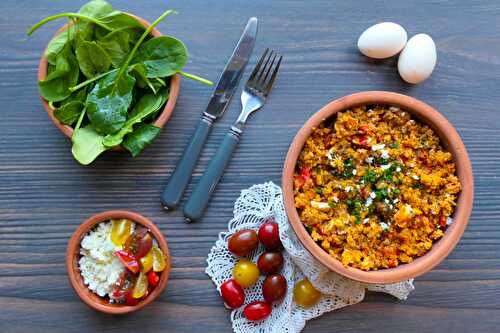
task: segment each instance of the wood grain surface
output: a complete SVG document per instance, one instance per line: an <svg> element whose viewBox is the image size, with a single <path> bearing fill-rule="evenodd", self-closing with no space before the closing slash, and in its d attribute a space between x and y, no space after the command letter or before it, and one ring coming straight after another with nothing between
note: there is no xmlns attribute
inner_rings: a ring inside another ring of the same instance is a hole
<svg viewBox="0 0 500 333"><path fill-rule="evenodd" d="M185 70L216 80L249 17L257 16L260 21L258 40L250 65L254 64L265 47L281 50L285 58L277 84L265 108L253 116L202 222L192 225L184 224L180 211L166 213L159 205L159 195L190 137L211 93L208 87L182 79L180 97L173 116L156 142L136 159L117 153L104 154L92 166L82 167L72 159L69 142L50 122L38 99L36 73L39 55L61 21L45 26L28 39L25 33L28 27L49 14L76 10L84 1L42 0L1 0L0 5L0 175L0 332L231 332L229 315L209 278L204 273L206 254L232 215L232 206L240 191L254 184L270 180L279 183L285 153L296 131L310 115L331 100L350 93L366 90L389 90L414 96L434 106L454 124L464 141L473 163L476 185L475 205L470 224L458 246L440 266L415 281L416 290L406 302L400 302L386 295L369 294L364 302L323 316L307 323L306 332L500 332L500 109L500 4L497 0L455 1L400 1L396 0L318 1L235 0L113 1L114 6L151 20L168 7L180 12L159 25L159 31L180 37L188 47L191 57ZM110 317L91 310L80 301L68 284L63 255L70 235L82 221L94 213L114 208L135 210L155 221L167 238L171 249L173 269L167 290L158 301L139 313L124 317ZM395 21L407 28L409 35L424 32L434 36L438 51L438 64L433 76L420 86L409 86L400 80L395 67L396 60L372 61L361 56L355 48L357 37L367 26L385 20ZM239 100L235 98L223 119L216 124L194 174L194 185L239 111Z"/></svg>

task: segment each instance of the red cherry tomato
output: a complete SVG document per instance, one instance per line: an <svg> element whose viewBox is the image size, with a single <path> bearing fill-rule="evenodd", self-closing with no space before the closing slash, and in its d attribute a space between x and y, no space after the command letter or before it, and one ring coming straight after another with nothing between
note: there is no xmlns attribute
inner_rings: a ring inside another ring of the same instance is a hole
<svg viewBox="0 0 500 333"><path fill-rule="evenodd" d="M255 301L250 303L245 307L243 312L246 319L253 321L257 321L262 320L269 316L271 314L272 310L271 306L267 303L262 301Z"/></svg>
<svg viewBox="0 0 500 333"><path fill-rule="evenodd" d="M113 288L112 298L115 300L120 301L124 301L125 295L130 292L133 288L135 283L135 278L129 270L125 269L124 269L119 278L115 284Z"/></svg>
<svg viewBox="0 0 500 333"><path fill-rule="evenodd" d="M287 290L287 284L286 280L283 275L277 274L272 274L267 277L264 281L262 286L262 290L264 298L268 303L272 303L281 301L286 294Z"/></svg>
<svg viewBox="0 0 500 333"><path fill-rule="evenodd" d="M266 274L277 273L282 269L283 265L283 256L280 252L274 251L268 251L261 254L258 259L257 264L260 271Z"/></svg>
<svg viewBox="0 0 500 333"><path fill-rule="evenodd" d="M221 286L220 290L225 303L230 309L235 309L243 305L245 299L245 295L243 289L233 278L224 282Z"/></svg>
<svg viewBox="0 0 500 333"><path fill-rule="evenodd" d="M132 255L125 251L121 250L117 250L115 253L116 255L120 260L126 268L135 274L139 272L140 268L138 260Z"/></svg>
<svg viewBox="0 0 500 333"><path fill-rule="evenodd" d="M262 224L259 229L258 234L258 238L262 244L266 247L267 250L272 250L279 249L283 246L279 237L279 229L278 224L272 220L268 220Z"/></svg>
<svg viewBox="0 0 500 333"><path fill-rule="evenodd" d="M229 239L228 243L228 247L229 251L238 256L245 256L257 248L258 244L258 237L256 232L253 230L244 229L246 230L241 230L232 235Z"/></svg>
<svg viewBox="0 0 500 333"><path fill-rule="evenodd" d="M133 306L137 305L139 303L140 299L139 298L135 298L131 295L133 294L131 290L130 292L126 293L125 296L125 301L126 305Z"/></svg>
<svg viewBox="0 0 500 333"><path fill-rule="evenodd" d="M152 271L149 271L147 275L148 279L149 286L155 287L158 285L159 281L159 277L157 273L151 270Z"/></svg>
<svg viewBox="0 0 500 333"><path fill-rule="evenodd" d="M124 249L128 252L134 255L136 259L140 259L147 255L152 248L153 240L151 235L146 229L142 228L143 229L136 230L127 240L124 245Z"/></svg>

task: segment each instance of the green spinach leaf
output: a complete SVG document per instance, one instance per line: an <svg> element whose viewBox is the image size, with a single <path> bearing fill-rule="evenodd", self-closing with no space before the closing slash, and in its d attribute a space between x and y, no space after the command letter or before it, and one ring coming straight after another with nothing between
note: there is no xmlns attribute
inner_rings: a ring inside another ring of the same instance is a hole
<svg viewBox="0 0 500 333"><path fill-rule="evenodd" d="M49 64L56 65L56 60L57 56L65 47L67 43L72 41L75 36L76 30L74 25L70 25L68 29L56 35L49 43L44 53L46 57Z"/></svg>
<svg viewBox="0 0 500 333"><path fill-rule="evenodd" d="M126 59L128 54L130 51L130 35L126 31L120 30L116 30L111 32L102 38L97 42L106 52L109 56L111 60L113 67L118 68L121 66Z"/></svg>
<svg viewBox="0 0 500 333"><path fill-rule="evenodd" d="M88 117L98 133L105 134L111 134L118 131L122 127L126 120L127 116L127 111L132 101L132 92L135 82L135 78L127 73L125 73L118 77L119 72L114 71L102 79L98 81L87 97L86 104Z"/></svg>
<svg viewBox="0 0 500 333"><path fill-rule="evenodd" d="M133 157L135 157L158 136L160 132L160 128L150 124L143 124L126 137L122 145L126 149L130 152Z"/></svg>
<svg viewBox="0 0 500 333"><path fill-rule="evenodd" d="M78 61L80 69L87 78L91 78L101 73L106 72L110 68L111 64L111 58L102 47L95 42L84 41L80 43L76 49L76 57Z"/></svg>
<svg viewBox="0 0 500 333"><path fill-rule="evenodd" d="M133 131L133 126L141 122L149 116L153 114L163 106L168 97L167 91L163 90L157 94L146 94L138 101L129 115L129 117L121 129L117 133L105 136L103 144L108 147L113 147L121 144L125 136Z"/></svg>
<svg viewBox="0 0 500 333"><path fill-rule="evenodd" d="M178 72L183 68L187 61L187 50L185 45L179 40L170 36L161 36L149 40L140 46L134 59L132 62L142 62L146 66L148 78L165 77L170 76Z"/></svg>
<svg viewBox="0 0 500 333"><path fill-rule="evenodd" d="M96 157L108 149L102 144L103 136L99 135L95 130L92 125L88 125L88 126L75 130L72 137L73 146L72 147L72 153L74 157L77 161L83 165L87 165L94 161Z"/></svg>
<svg viewBox="0 0 500 333"><path fill-rule="evenodd" d="M78 62L67 43L66 46L62 51L57 54L55 66L49 66L48 74L45 80L42 80L38 82L40 93L45 100L52 102L57 102L65 99L72 94L69 88L76 84L78 81L79 73Z"/></svg>
<svg viewBox="0 0 500 333"><path fill-rule="evenodd" d="M93 0L83 5L78 12L78 13L89 17L98 19L104 17L114 11L112 7L108 2L101 0ZM78 20L76 25L78 29L79 34L79 38L86 41L91 40L94 34L95 24L89 21L83 20Z"/></svg>
<svg viewBox="0 0 500 333"><path fill-rule="evenodd" d="M62 123L66 125L71 125L77 121L85 105L82 101L71 101L64 104L58 108L54 112L54 116Z"/></svg>
<svg viewBox="0 0 500 333"><path fill-rule="evenodd" d="M140 88L144 88L149 87L154 93L158 92L156 88L152 83L147 76L147 71L146 66L142 63L137 63L129 67L129 73L133 76L135 77L137 84Z"/></svg>

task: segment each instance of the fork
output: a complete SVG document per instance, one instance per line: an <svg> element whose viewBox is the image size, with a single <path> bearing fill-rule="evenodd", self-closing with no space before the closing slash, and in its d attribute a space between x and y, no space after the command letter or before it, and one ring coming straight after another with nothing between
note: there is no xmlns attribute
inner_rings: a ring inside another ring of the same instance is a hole
<svg viewBox="0 0 500 333"><path fill-rule="evenodd" d="M202 216L205 209L209 202L210 198L218 183L230 159L232 154L240 140L246 122L250 114L260 109L265 103L274 83L282 60L282 56L272 50L266 49L250 76L241 95L242 111L233 125L225 136L223 141L217 152L209 164L200 181L192 193L184 207L184 215L187 222L194 222L199 220Z"/></svg>

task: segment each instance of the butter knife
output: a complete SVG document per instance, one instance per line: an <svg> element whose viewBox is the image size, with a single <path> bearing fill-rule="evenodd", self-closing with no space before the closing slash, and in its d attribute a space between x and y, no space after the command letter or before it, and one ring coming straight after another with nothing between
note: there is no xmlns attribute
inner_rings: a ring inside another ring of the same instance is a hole
<svg viewBox="0 0 500 333"><path fill-rule="evenodd" d="M257 31L258 22L257 18L253 17L248 20L244 31L222 73L206 109L201 118L197 126L191 141L186 148L167 184L161 197L161 201L165 209L168 210L175 208L179 203L186 188L205 142L209 134L214 121L221 117L224 113L237 87L254 47Z"/></svg>

